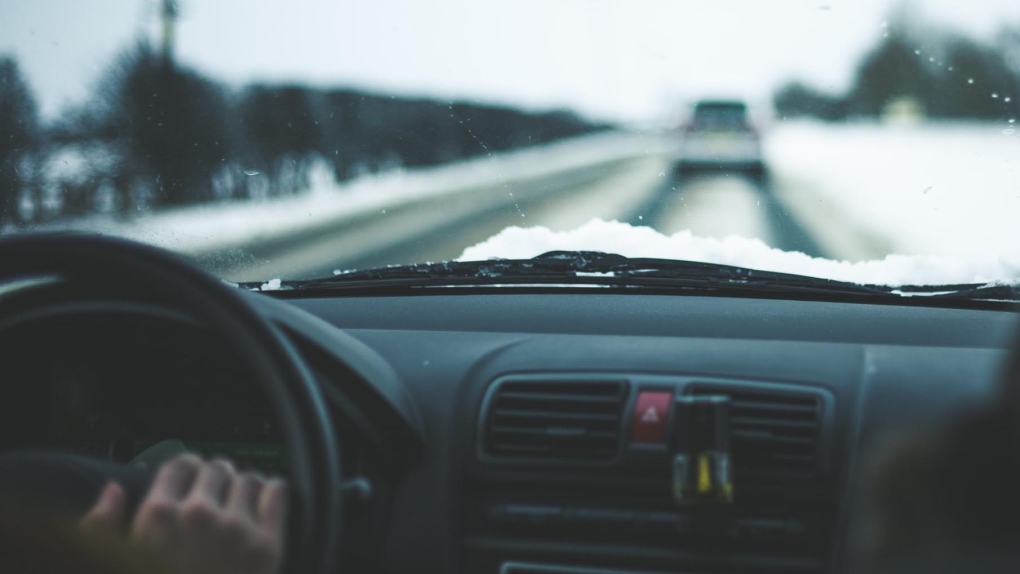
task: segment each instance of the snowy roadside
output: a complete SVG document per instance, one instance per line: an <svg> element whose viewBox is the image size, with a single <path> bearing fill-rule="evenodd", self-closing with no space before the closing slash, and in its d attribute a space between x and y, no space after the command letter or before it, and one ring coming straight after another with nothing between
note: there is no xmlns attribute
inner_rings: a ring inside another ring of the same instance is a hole
<svg viewBox="0 0 1020 574"><path fill-rule="evenodd" d="M574 170L665 151L663 139L652 136L614 132L594 135L514 151L495 154L433 168L394 171L361 177L344 183L319 182L308 192L299 195L258 202L211 204L140 214L127 220L106 216L91 216L49 227L40 225L32 230L70 229L129 238L191 255L200 255L240 248L263 242L282 240L314 228L336 225L393 207L461 193L483 192L494 187L552 177Z"/></svg>
<svg viewBox="0 0 1020 574"><path fill-rule="evenodd" d="M814 212L827 212L830 217L842 219L887 242L886 252L908 255L939 256L978 259L996 255L1020 264L1020 227L1015 220L1020 211L1020 140L1006 121L999 124L930 124L911 126L882 126L874 124L829 125L798 123L777 125L766 141L766 154L780 193L785 194L791 208L806 207L799 215L809 220ZM810 200L815 206L802 205Z"/></svg>
<svg viewBox="0 0 1020 574"><path fill-rule="evenodd" d="M1020 141L1008 124L935 124L895 127L866 124L836 126L807 123L789 123L776 126L768 135L765 147L776 196L828 250L853 261L824 259L770 248L760 240L733 235L721 238L699 237L687 229L668 235L649 228L596 219L574 230L557 232L541 227L508 229L493 238L465 250L459 259L525 258L554 250L603 250L634 257L657 257L711 262L869 284L895 285L1012 282L1020 281L1020 172Z"/></svg>

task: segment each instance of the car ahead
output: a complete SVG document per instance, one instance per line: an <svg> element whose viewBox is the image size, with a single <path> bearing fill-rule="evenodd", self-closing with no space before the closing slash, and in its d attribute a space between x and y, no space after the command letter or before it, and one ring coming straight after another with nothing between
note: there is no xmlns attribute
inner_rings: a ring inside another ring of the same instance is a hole
<svg viewBox="0 0 1020 574"><path fill-rule="evenodd" d="M715 171L744 173L752 177L764 176L765 167L761 149L760 134L749 118L747 103L737 100L703 100L695 104L690 119L682 126L681 143L675 166L676 174L681 177L701 172Z"/></svg>

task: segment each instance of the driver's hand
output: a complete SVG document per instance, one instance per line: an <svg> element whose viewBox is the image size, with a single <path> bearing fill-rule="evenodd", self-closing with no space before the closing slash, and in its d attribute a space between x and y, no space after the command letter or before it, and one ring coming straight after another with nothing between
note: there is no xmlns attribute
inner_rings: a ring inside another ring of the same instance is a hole
<svg viewBox="0 0 1020 574"><path fill-rule="evenodd" d="M278 479L265 479L255 474L238 472L226 461L206 462L193 455L182 455L160 466L152 486L126 531L129 540L145 547L162 560L171 574L277 574L280 570L284 549L287 500L285 483ZM82 520L82 527L88 529L122 529L126 522L126 493L120 485L111 482L103 490L96 504Z"/></svg>

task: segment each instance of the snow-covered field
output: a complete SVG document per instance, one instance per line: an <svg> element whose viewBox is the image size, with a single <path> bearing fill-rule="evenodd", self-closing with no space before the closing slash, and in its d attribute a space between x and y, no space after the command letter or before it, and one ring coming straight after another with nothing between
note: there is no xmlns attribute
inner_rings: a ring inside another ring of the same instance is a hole
<svg viewBox="0 0 1020 574"><path fill-rule="evenodd" d="M888 240L892 253L907 255L925 255L979 258L995 254L1020 263L1020 139L1008 123L994 124L961 124L902 126L857 125L833 126L806 123L784 124L771 133L766 146L767 159L778 181L779 193L786 187L792 201L810 201L827 204L827 209Z"/></svg>

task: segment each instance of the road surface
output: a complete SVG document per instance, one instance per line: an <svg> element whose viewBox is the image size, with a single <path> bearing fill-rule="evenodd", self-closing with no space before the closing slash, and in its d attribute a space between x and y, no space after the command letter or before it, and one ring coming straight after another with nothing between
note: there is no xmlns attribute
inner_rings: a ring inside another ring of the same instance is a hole
<svg viewBox="0 0 1020 574"><path fill-rule="evenodd" d="M554 230L571 230L595 217L651 227L667 235L687 229L699 236L722 238L733 234L758 238L773 247L818 256L855 261L878 258L888 254L888 246L865 231L851 227L838 213L834 213L807 187L776 173L759 182L735 173L722 173L679 179L672 175L671 158L664 154L652 154L535 180L498 183L449 196L384 210L326 229L319 229L266 246L247 250L241 257L225 252L202 262L230 280L255 281L278 277L293 279L329 276L335 271L458 258L465 248L488 238L509 226L544 226Z"/></svg>

